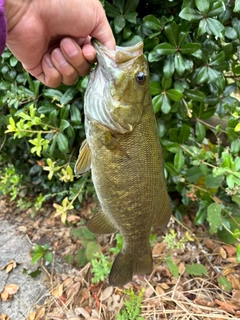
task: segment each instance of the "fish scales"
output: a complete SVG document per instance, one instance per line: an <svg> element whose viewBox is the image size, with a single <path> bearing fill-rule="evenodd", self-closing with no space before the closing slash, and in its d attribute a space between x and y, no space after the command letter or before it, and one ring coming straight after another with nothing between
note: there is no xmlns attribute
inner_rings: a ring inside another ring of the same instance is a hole
<svg viewBox="0 0 240 320"><path fill-rule="evenodd" d="M134 274L149 274L152 270L152 257L149 242L150 232L153 225L162 226L166 225L171 215L171 207L164 178L162 153L158 133L156 121L151 101L148 66L142 51L142 43L127 48L117 47L115 51L110 50L95 40L93 44L96 49L98 63L96 68L91 74L86 92L84 109L85 115L86 143L81 147L79 157L75 167L75 174L85 173L86 168L91 168L93 181L99 201L100 207L97 213L88 223L89 230L96 233L110 233L119 230L124 240L123 247L113 263L109 278L110 284L121 286L131 280ZM88 164L84 163L87 158Z"/></svg>

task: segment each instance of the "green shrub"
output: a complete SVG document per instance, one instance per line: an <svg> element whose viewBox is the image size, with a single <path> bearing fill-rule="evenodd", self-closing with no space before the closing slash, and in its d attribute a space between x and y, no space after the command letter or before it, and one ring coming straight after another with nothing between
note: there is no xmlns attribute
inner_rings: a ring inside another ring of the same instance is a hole
<svg viewBox="0 0 240 320"><path fill-rule="evenodd" d="M240 65L239 52L240 24L239 1L191 0L178 1L174 0L140 0L101 1L106 11L118 45L126 46L134 44L140 40L144 41L144 52L149 62L153 103L165 160L165 171L169 192L173 199L174 213L179 220L191 207L196 211L195 221L197 225L208 221L211 235L224 228L228 230L239 229L230 221L240 215L240 194L240 124L239 83ZM87 81L87 77L79 79L75 86L68 87L63 85L56 89L47 88L29 76L14 57L6 50L0 60L0 143L1 149L0 170L13 165L25 188L34 194L54 195L59 203L67 197L70 203L84 183L84 187L73 204L78 207L84 193L93 191L90 175L77 180L73 178L72 171L78 152L79 147L84 138L83 113L83 96Z"/></svg>

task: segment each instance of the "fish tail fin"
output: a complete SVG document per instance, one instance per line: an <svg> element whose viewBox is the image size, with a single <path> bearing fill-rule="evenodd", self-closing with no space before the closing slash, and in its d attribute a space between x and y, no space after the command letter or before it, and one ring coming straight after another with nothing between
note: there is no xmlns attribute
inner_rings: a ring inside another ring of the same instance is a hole
<svg viewBox="0 0 240 320"><path fill-rule="evenodd" d="M150 274L152 271L152 255L150 245L147 253L141 256L135 256L131 253L123 253L121 250L115 259L113 264L111 270L109 277L109 281L110 285L117 286L123 286L128 282L132 281L133 275L139 275Z"/></svg>

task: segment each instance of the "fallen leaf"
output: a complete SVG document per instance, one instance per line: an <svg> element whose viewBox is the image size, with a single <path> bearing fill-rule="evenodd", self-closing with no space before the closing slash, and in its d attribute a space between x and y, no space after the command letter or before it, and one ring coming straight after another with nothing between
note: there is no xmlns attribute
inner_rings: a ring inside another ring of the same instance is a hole
<svg viewBox="0 0 240 320"><path fill-rule="evenodd" d="M43 306L38 312L36 317L35 320L39 320L42 319L45 314L45 309Z"/></svg>
<svg viewBox="0 0 240 320"><path fill-rule="evenodd" d="M1 293L0 296L3 302L4 300L5 302L11 299L11 295L10 295L6 292L5 291Z"/></svg>
<svg viewBox="0 0 240 320"><path fill-rule="evenodd" d="M236 248L233 246L227 245L223 245L223 247L226 251L228 255L228 257L231 257L235 255L236 253Z"/></svg>
<svg viewBox="0 0 240 320"><path fill-rule="evenodd" d="M9 295L13 295L19 290L19 286L15 284L8 284L10 285L6 285L4 288L3 292L5 292L9 294Z"/></svg>
<svg viewBox="0 0 240 320"><path fill-rule="evenodd" d="M80 307L78 308L77 308L74 310L76 314L76 315L80 315L84 317L86 318L84 319L88 319L90 316L90 315L84 308Z"/></svg>
<svg viewBox="0 0 240 320"><path fill-rule="evenodd" d="M215 299L215 302L220 306L220 310L221 309L228 312L232 314L235 314L235 310L239 309L238 306L235 305L230 303L231 302L223 302L217 299Z"/></svg>
<svg viewBox="0 0 240 320"><path fill-rule="evenodd" d="M240 305L240 290L233 290L233 292L231 302L233 302L233 303L238 305L239 307Z"/></svg>
<svg viewBox="0 0 240 320"><path fill-rule="evenodd" d="M223 270L222 274L225 276L231 274L231 273L235 273L235 269L233 268L228 268L224 270Z"/></svg>
<svg viewBox="0 0 240 320"><path fill-rule="evenodd" d="M108 298L112 295L113 291L113 286L110 286L105 289L104 290L101 294L100 299L102 301L106 300Z"/></svg>
<svg viewBox="0 0 240 320"><path fill-rule="evenodd" d="M36 313L37 312L34 311L30 312L30 313L27 318L26 320L35 320Z"/></svg>
<svg viewBox="0 0 240 320"><path fill-rule="evenodd" d="M12 260L9 262L4 266L0 268L0 270L2 270L6 269L6 273L8 273L15 268L16 268L17 264L15 261L16 260Z"/></svg>
<svg viewBox="0 0 240 320"><path fill-rule="evenodd" d="M228 275L227 278L230 282L233 289L240 290L240 283L239 279L232 275Z"/></svg>
<svg viewBox="0 0 240 320"><path fill-rule="evenodd" d="M225 250L223 249L225 248L220 247L219 249L219 253L222 258L225 259L227 258L227 254Z"/></svg>
<svg viewBox="0 0 240 320"><path fill-rule="evenodd" d="M9 318L6 314L0 314L0 320L10 320L10 316Z"/></svg>
<svg viewBox="0 0 240 320"><path fill-rule="evenodd" d="M62 296L63 292L63 284L64 283L60 284L57 288L52 291L52 296L54 297L58 297Z"/></svg>

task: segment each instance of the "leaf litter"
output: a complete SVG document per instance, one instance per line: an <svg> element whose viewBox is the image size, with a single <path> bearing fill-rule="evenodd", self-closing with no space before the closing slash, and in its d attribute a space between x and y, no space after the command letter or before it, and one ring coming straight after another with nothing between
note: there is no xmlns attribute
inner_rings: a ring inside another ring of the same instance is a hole
<svg viewBox="0 0 240 320"><path fill-rule="evenodd" d="M150 276L134 276L133 281L122 288L109 286L108 280L94 284L92 282L92 270L91 263L87 263L83 268L67 265L64 261L63 257L69 254L75 255L81 246L81 240L71 237L71 227L61 224L60 219L54 217L54 213L51 205L44 206L44 214L39 214L31 218L31 212L27 210L19 213L19 209L4 200L5 206L3 218L13 222L19 234L25 234L32 243L43 244L47 243L54 248L55 258L52 266L42 266L43 271L48 275L49 291L43 295L48 296L43 305L36 305L29 313L27 320L77 320L81 319L96 320L109 320L116 319L120 311L124 307L127 296L125 290L133 289L136 294L144 288L144 294L141 309L141 316L145 319L154 320L161 319L190 319L194 320L207 319L221 320L226 319L240 319L240 269L236 254L236 246L222 243L216 236L209 236L208 230L203 226L194 226L191 217L185 216L181 224L172 218L168 231L164 230L165 234L172 228L179 239L186 238L187 240L182 248L175 248L169 249L165 242L162 242L164 234L158 230L158 239L154 240L152 250L154 262L154 267ZM92 199L88 199L79 212L73 210L73 216L68 220L71 225L79 222L79 217L85 219L89 217L95 204ZM99 244L103 253L107 255L114 242L114 238L110 236L98 236ZM0 298L9 299L21 289L12 283L12 287L5 287ZM0 266L2 271L11 272L18 265L13 259L5 266ZM0 320L8 320L8 315L0 314ZM169 265L167 258L171 257L171 262Z"/></svg>

